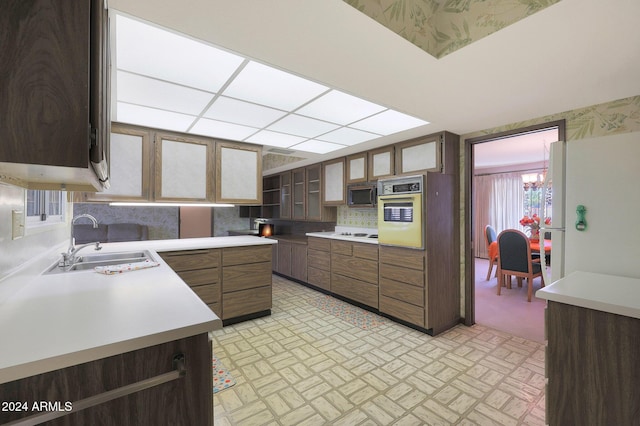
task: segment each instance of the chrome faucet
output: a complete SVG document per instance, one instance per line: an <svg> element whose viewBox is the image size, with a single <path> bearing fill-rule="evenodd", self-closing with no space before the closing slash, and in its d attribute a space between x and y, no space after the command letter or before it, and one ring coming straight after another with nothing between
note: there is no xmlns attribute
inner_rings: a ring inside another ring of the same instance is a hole
<svg viewBox="0 0 640 426"><path fill-rule="evenodd" d="M82 246L75 247L74 226L77 220L84 218L89 219L92 223L94 229L98 227L98 223L95 217L89 214L80 214L72 219L71 223L70 238L70 244L66 253L62 253L62 258L58 264L59 267L70 267L75 263L76 259L76 254L82 249L91 245L95 245L94 251L101 250L100 242L93 242L81 245Z"/></svg>

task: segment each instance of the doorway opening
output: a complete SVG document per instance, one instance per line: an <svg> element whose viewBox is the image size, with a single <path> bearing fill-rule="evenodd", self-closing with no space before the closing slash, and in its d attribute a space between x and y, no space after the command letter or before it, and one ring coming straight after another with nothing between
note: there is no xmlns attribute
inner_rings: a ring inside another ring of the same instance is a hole
<svg viewBox="0 0 640 426"><path fill-rule="evenodd" d="M565 121L561 120L465 140L465 242L465 324L472 325L476 323L532 340L540 341L544 340L544 302L533 298L531 303L526 300L526 282L521 289L514 283L511 289L502 289L501 296L497 295L496 264L487 280L489 267L488 250L485 234L485 225L493 226L497 234L504 229L515 229L526 231L519 222L524 216L541 215L540 204L546 201L539 199L541 183L549 160L549 143L565 139ZM534 281L534 291L541 286L537 277Z"/></svg>

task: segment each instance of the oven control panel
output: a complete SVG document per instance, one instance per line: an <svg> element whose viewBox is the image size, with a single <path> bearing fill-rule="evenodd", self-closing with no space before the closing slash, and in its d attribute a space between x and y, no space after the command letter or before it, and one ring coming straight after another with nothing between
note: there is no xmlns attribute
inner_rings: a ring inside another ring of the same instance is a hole
<svg viewBox="0 0 640 426"><path fill-rule="evenodd" d="M378 195L387 195L415 193L421 193L423 184L423 176L415 176L403 177L381 180L378 183Z"/></svg>

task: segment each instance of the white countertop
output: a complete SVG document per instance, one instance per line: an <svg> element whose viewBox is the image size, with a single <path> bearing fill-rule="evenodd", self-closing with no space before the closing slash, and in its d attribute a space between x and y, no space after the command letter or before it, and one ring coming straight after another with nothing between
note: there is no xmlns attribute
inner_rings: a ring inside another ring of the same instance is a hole
<svg viewBox="0 0 640 426"><path fill-rule="evenodd" d="M576 271L536 292L536 297L548 300L601 311L640 319L640 279L578 271Z"/></svg>
<svg viewBox="0 0 640 426"><path fill-rule="evenodd" d="M333 239L355 242L359 242L371 244L378 244L378 238L358 237L351 235L343 235L339 233L333 232L311 232L306 234L307 236L314 237Z"/></svg>
<svg viewBox="0 0 640 426"><path fill-rule="evenodd" d="M232 247L278 243L277 241L251 236L236 236L173 240L155 240L104 244L100 253L136 250L149 250L160 266L116 275L97 274L93 270L47 275L41 274L57 261L66 244L54 248L49 252L39 256L0 282L0 384L26 377L202 333L221 328L222 322L156 253L165 251ZM93 248L87 247L79 253L94 254Z"/></svg>

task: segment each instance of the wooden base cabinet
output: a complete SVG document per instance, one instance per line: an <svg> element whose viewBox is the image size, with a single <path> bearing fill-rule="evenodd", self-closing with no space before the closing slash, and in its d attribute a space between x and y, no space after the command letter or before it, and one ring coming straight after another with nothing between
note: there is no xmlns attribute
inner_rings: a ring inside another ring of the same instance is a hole
<svg viewBox="0 0 640 426"><path fill-rule="evenodd" d="M327 239L314 237L308 237L307 264L307 282L314 286L327 291L331 290L331 241Z"/></svg>
<svg viewBox="0 0 640 426"><path fill-rule="evenodd" d="M548 382L546 392L546 423L552 426L571 425L640 425L640 347L637 340L640 335L640 319L634 318L556 302L548 301L545 322L548 343L545 358Z"/></svg>
<svg viewBox="0 0 640 426"><path fill-rule="evenodd" d="M375 309L379 307L378 270L378 247L373 244L348 242L350 241L331 240L331 292L337 295L342 296Z"/></svg>
<svg viewBox="0 0 640 426"><path fill-rule="evenodd" d="M34 403L59 403L62 411L68 408L79 409L78 401L92 397L175 371L177 367L174 360L177 355L183 356L184 375L167 382L95 405L76 412L63 412L64 416L47 422L49 426L100 425L136 426L143 425L213 425L212 352L207 332L198 335L121 354L14 381L0 385L0 402L26 402L29 409L25 411L0 410L0 425L40 413L32 409ZM41 424L43 420L24 424Z"/></svg>

